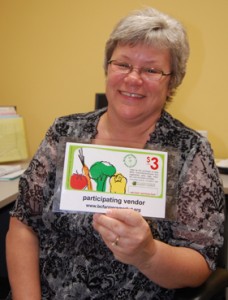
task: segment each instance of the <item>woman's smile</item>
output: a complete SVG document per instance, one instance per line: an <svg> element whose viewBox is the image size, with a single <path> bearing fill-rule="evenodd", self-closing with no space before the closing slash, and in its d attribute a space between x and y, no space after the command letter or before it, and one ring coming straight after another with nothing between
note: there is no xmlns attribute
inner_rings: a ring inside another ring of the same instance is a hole
<svg viewBox="0 0 228 300"><path fill-rule="evenodd" d="M130 98L141 99L145 97L144 95L137 93L130 92L124 91L119 91L121 95L125 96L129 98L130 96Z"/></svg>

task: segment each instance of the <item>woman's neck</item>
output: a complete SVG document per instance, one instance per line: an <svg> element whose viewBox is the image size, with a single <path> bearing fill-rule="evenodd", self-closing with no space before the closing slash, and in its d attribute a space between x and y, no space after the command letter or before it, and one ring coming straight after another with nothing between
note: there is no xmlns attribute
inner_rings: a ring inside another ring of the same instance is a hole
<svg viewBox="0 0 228 300"><path fill-rule="evenodd" d="M98 124L98 133L95 140L109 141L113 144L116 142L118 146L127 146L128 145L132 147L139 147L143 148L149 138L149 136L154 130L157 119L156 117L156 121L147 122L143 122L139 124L132 122L130 123L123 120L116 120L108 115L108 111L102 115Z"/></svg>

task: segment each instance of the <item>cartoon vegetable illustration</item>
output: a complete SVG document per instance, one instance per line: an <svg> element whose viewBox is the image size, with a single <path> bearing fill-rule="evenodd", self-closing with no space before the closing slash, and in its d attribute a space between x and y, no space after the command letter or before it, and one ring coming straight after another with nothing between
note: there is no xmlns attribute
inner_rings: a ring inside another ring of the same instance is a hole
<svg viewBox="0 0 228 300"><path fill-rule="evenodd" d="M85 158L83 154L83 149L81 148L78 150L79 154L78 156L81 162L83 167L82 170L84 174L87 179L88 186L88 190L92 190L92 185L89 173L89 169L86 165L85 162Z"/></svg>
<svg viewBox="0 0 228 300"><path fill-rule="evenodd" d="M88 183L86 176L82 175L84 174L79 174L76 172L77 173L73 173L70 178L70 184L71 188L81 190L85 189L87 187Z"/></svg>
<svg viewBox="0 0 228 300"><path fill-rule="evenodd" d="M111 164L108 162L104 161L100 161L95 163L90 167L90 173L91 177L97 184L96 190L104 192L106 189L106 184L108 177L112 177L116 172L116 168Z"/></svg>
<svg viewBox="0 0 228 300"><path fill-rule="evenodd" d="M125 194L126 192L126 188L127 180L121 173L117 173L111 177L110 182L110 192L113 193Z"/></svg>

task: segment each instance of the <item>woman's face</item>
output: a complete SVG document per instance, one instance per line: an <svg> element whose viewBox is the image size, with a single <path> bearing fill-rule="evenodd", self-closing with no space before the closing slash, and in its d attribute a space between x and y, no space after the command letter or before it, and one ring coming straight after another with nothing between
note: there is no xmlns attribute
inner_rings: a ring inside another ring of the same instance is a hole
<svg viewBox="0 0 228 300"><path fill-rule="evenodd" d="M117 71L113 71L110 65L108 65L106 84L106 94L108 101L108 109L109 113L113 114L118 118L122 118L126 121L142 122L153 117L159 117L170 91L169 90L169 84L170 76L162 76L159 81L152 80L140 75L138 71L141 67L154 68L162 71L165 73L171 73L171 61L169 49L164 49L160 50L143 44L139 44L134 46L126 45L118 45L115 49L110 60L117 60L132 65L136 68L128 74L123 74Z"/></svg>

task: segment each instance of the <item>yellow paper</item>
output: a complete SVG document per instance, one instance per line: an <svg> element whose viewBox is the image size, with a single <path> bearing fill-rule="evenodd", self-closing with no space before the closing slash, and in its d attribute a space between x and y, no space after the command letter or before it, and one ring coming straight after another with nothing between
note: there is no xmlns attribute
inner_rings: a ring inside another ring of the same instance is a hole
<svg viewBox="0 0 228 300"><path fill-rule="evenodd" d="M0 163L5 162L24 160L28 158L28 154L27 149L25 134L23 118L18 116L19 117L5 118L0 118Z"/></svg>

